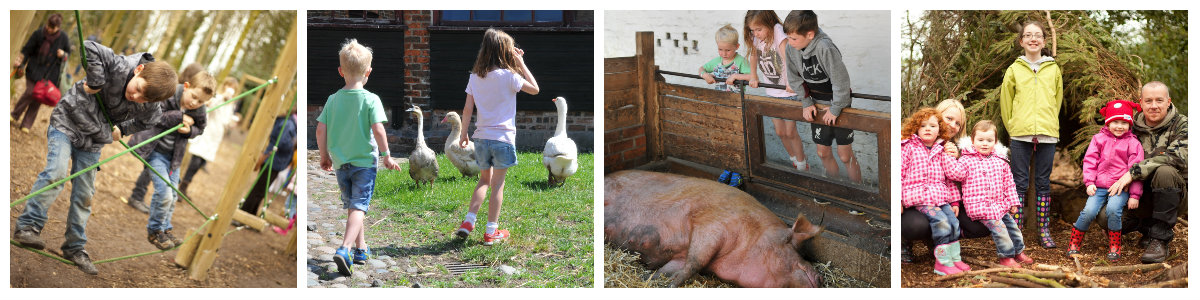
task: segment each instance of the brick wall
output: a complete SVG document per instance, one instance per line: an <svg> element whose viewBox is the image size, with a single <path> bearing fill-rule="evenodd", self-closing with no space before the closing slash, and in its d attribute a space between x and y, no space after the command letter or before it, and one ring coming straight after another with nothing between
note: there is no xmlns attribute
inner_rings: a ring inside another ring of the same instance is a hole
<svg viewBox="0 0 1200 300"><path fill-rule="evenodd" d="M428 109L430 102L430 93L429 80L430 70L429 66L430 58L430 35L428 28L432 21L432 12L427 10L421 11L403 11L403 20L407 28L405 32L404 49L405 72L404 81L406 93L405 97L406 103L416 104L424 109Z"/></svg>
<svg viewBox="0 0 1200 300"><path fill-rule="evenodd" d="M646 146L647 141L644 130L644 125L637 125L627 127L609 130L605 130L604 140L606 148L605 155L605 173L627 169L641 165L649 162Z"/></svg>

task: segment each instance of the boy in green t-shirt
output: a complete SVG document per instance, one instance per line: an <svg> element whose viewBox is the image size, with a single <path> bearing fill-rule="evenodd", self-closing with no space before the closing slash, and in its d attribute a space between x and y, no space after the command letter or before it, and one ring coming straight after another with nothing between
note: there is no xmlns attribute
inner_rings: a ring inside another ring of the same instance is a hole
<svg viewBox="0 0 1200 300"><path fill-rule="evenodd" d="M373 193L376 172L377 158L381 160L385 168L399 170L397 163L390 157L383 122L388 122L379 97L363 88L371 71L372 50L358 43L353 38L344 43L339 53L340 66L339 73L346 82L345 86L329 97L318 119L316 133L320 154L320 166L322 170L331 171L335 168L344 208L348 210L346 229L342 246L335 251L334 261L343 276L352 276L352 263L365 263L371 253L365 241L364 219ZM353 246L353 261L349 255Z"/></svg>
<svg viewBox="0 0 1200 300"><path fill-rule="evenodd" d="M734 84L734 80L749 80L753 78L750 74L751 69L747 60L736 51L741 47L738 41L738 32L730 25L728 24L718 30L716 37L719 57L713 59L702 66L699 70L700 75L709 84L718 83L713 87L717 90L736 92L738 91Z"/></svg>

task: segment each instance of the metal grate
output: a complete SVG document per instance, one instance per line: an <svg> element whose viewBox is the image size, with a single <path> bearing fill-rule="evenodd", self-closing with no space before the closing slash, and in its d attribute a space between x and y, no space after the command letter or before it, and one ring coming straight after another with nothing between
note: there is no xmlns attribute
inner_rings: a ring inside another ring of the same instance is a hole
<svg viewBox="0 0 1200 300"><path fill-rule="evenodd" d="M487 266L483 265L476 264L460 263L453 263L444 265L446 269L450 272L451 275L459 275L471 270L487 268Z"/></svg>

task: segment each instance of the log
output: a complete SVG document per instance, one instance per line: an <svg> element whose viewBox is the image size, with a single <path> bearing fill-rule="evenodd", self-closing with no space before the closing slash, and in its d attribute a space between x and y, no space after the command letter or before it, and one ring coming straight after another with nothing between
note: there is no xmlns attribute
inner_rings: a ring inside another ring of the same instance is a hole
<svg viewBox="0 0 1200 300"><path fill-rule="evenodd" d="M1187 278L1188 273L1187 266L1187 261L1182 264L1177 266L1170 267L1163 271L1163 272L1156 276L1156 280L1162 281L1163 280L1173 280L1183 278Z"/></svg>
<svg viewBox="0 0 1200 300"><path fill-rule="evenodd" d="M993 283L988 283L981 286L981 288L1011 288L1012 286L1007 284L996 282L991 282Z"/></svg>
<svg viewBox="0 0 1200 300"><path fill-rule="evenodd" d="M1046 286L1041 285L1029 281L1018 279L1003 277L995 275L990 274L987 275L988 279L994 282L997 282L1019 287L1032 288L1045 288Z"/></svg>
<svg viewBox="0 0 1200 300"><path fill-rule="evenodd" d="M267 221L245 212L239 209L234 212L233 219L245 225L250 228L260 232L264 231L270 224Z"/></svg>
<svg viewBox="0 0 1200 300"><path fill-rule="evenodd" d="M1016 279L1022 279L1030 281L1039 284L1051 287L1058 288L1064 288L1066 287L1054 280L1050 279L1041 278L1030 274L1016 273L1005 272L1003 273L998 273L997 275L1008 277Z"/></svg>
<svg viewBox="0 0 1200 300"><path fill-rule="evenodd" d="M1069 272L1072 271L1062 266L1056 265L1050 265L1038 263L1036 263L1032 265L1033 270L1034 269L1046 271L1056 271Z"/></svg>
<svg viewBox="0 0 1200 300"><path fill-rule="evenodd" d="M1137 288L1153 288L1176 287L1187 287L1188 280L1185 276L1185 278L1181 278L1167 281L1160 282L1139 286Z"/></svg>
<svg viewBox="0 0 1200 300"><path fill-rule="evenodd" d="M963 261L970 264L986 266L989 268L1007 268L1006 266L1000 265L995 263L982 260L971 257L963 257Z"/></svg>
<svg viewBox="0 0 1200 300"><path fill-rule="evenodd" d="M1177 217L1177 219L1178 223L1179 223L1186 227L1188 226L1188 224L1187 220L1186 220L1181 217Z"/></svg>
<svg viewBox="0 0 1200 300"><path fill-rule="evenodd" d="M1127 265L1123 266L1100 266L1091 268L1088 273L1095 275L1125 273L1129 273L1139 271L1143 272L1156 270L1169 267L1169 265L1162 263L1155 263L1153 264Z"/></svg>

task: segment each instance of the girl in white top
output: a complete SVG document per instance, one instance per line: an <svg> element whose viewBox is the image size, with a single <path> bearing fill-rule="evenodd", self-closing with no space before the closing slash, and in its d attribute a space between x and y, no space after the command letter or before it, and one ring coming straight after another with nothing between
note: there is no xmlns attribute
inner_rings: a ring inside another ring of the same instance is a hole
<svg viewBox="0 0 1200 300"><path fill-rule="evenodd" d="M757 87L760 81L770 84L783 85L786 89L765 88L767 95L776 98L792 100L798 100L792 88L788 86L784 48L786 36L779 18L773 10L749 10L745 15L743 35L747 44L753 46L747 48L747 55L751 68L751 74L750 87ZM796 122L777 118L771 118L776 133L788 154L793 165L798 170L807 172L808 168L802 142L796 129Z"/></svg>
<svg viewBox="0 0 1200 300"><path fill-rule="evenodd" d="M507 168L516 165L515 130L516 94L521 91L534 95L538 94L539 88L523 59L524 51L516 47L512 37L500 30L488 29L485 34L465 91L467 95L462 116L463 120L470 122L474 108L479 110L474 136L476 157L481 169L479 181L473 192L468 212L455 234L466 239L474 228L477 213L491 186L491 191L484 244L490 245L509 236L508 231L498 229L498 219L503 199L504 180ZM462 130L460 146L466 148L469 142L467 130Z"/></svg>

